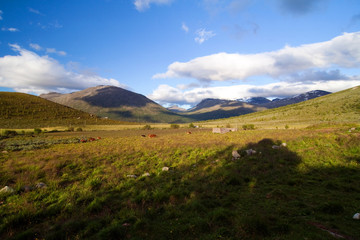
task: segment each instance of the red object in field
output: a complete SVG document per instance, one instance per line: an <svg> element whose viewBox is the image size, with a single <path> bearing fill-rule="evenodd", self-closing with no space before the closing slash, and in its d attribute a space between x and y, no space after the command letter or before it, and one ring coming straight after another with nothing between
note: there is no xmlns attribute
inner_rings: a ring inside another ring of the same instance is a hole
<svg viewBox="0 0 360 240"><path fill-rule="evenodd" d="M95 141L96 139L91 137L90 139L89 137L89 142Z"/></svg>
<svg viewBox="0 0 360 240"><path fill-rule="evenodd" d="M97 137L98 140L102 139L100 138L102 137Z"/></svg>
<svg viewBox="0 0 360 240"><path fill-rule="evenodd" d="M187 133L188 134L192 134L189 130Z"/></svg>
<svg viewBox="0 0 360 240"><path fill-rule="evenodd" d="M81 139L80 142L84 143L87 142L85 139Z"/></svg>
<svg viewBox="0 0 360 240"><path fill-rule="evenodd" d="M148 137L151 138L157 137L157 135L155 134L149 134Z"/></svg>

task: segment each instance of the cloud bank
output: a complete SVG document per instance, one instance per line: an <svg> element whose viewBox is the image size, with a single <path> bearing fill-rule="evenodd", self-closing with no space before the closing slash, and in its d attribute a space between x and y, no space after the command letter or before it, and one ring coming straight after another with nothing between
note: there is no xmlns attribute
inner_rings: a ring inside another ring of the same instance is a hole
<svg viewBox="0 0 360 240"><path fill-rule="evenodd" d="M277 51L254 54L224 53L224 52L202 57L195 58L187 62L175 62L169 65L167 72L155 74L152 78L191 78L203 81L221 81L244 80L252 76L262 76L264 75L276 78L281 76L308 69L337 67L350 68L356 68L360 66L360 32L345 33L328 41L318 43L302 45L298 47L293 47L287 46Z"/></svg>
<svg viewBox="0 0 360 240"><path fill-rule="evenodd" d="M94 74L85 74L67 70L64 66L54 59L48 56L41 56L31 51L22 48L18 45L14 44L10 44L10 47L19 55L8 55L0 58L0 87L12 88L19 92L34 93L38 94L52 91L63 92L69 92L75 90L79 90L99 85L111 85L123 87L116 79L107 79ZM37 48L39 46L34 45L33 48Z"/></svg>

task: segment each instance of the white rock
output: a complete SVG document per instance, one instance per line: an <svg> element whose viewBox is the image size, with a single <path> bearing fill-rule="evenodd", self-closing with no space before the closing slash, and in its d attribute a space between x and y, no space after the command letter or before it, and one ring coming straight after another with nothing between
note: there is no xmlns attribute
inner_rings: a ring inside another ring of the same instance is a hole
<svg viewBox="0 0 360 240"><path fill-rule="evenodd" d="M150 175L151 174L147 172L143 174L142 173L142 177L149 177Z"/></svg>
<svg viewBox="0 0 360 240"><path fill-rule="evenodd" d="M36 184L36 188L47 188L47 185L45 183L41 182Z"/></svg>
<svg viewBox="0 0 360 240"><path fill-rule="evenodd" d="M282 143L281 146L282 147L287 147L287 144L286 143Z"/></svg>
<svg viewBox="0 0 360 240"><path fill-rule="evenodd" d="M162 171L169 171L169 167L164 167L163 166Z"/></svg>
<svg viewBox="0 0 360 240"><path fill-rule="evenodd" d="M274 149L280 149L280 146L274 145L271 147Z"/></svg>
<svg viewBox="0 0 360 240"><path fill-rule="evenodd" d="M247 155L251 155L256 154L256 151L252 149L247 149L249 150L245 150L247 154Z"/></svg>
<svg viewBox="0 0 360 240"><path fill-rule="evenodd" d="M356 213L355 215L354 213L353 219L360 220L360 213Z"/></svg>
<svg viewBox="0 0 360 240"><path fill-rule="evenodd" d="M0 193L13 193L14 191L14 189L8 186L6 186L0 190Z"/></svg>
<svg viewBox="0 0 360 240"><path fill-rule="evenodd" d="M235 150L233 152L232 150L232 155L233 159L237 159L241 157L239 153Z"/></svg>
<svg viewBox="0 0 360 240"><path fill-rule="evenodd" d="M135 175L127 175L128 178L137 178L137 176Z"/></svg>

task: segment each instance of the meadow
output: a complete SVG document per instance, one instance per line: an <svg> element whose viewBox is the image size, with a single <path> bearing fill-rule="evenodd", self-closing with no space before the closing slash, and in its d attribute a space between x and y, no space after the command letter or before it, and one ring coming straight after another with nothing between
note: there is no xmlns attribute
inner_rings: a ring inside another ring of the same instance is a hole
<svg viewBox="0 0 360 240"><path fill-rule="evenodd" d="M87 129L83 131L28 134L5 138L0 141L0 187L9 186L15 190L11 193L0 193L0 239L332 239L335 233L347 239L357 239L360 235L359 221L352 218L360 209L360 124L333 124L328 123L299 129L281 127L271 129L259 128L256 124L253 130L241 130L224 134L213 134L209 128L190 129L186 128L124 129L113 129L103 130ZM242 156L233 160L232 153L235 149ZM251 148L257 152L249 155L245 152ZM148 138L148 134L157 134L156 138ZM94 137L95 141L81 142Z"/></svg>

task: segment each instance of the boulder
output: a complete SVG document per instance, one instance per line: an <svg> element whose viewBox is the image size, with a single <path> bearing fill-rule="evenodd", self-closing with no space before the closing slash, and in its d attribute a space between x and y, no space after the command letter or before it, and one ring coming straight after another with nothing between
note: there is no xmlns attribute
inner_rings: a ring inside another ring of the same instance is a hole
<svg viewBox="0 0 360 240"><path fill-rule="evenodd" d="M147 172L143 174L142 173L142 177L149 177L150 175L151 174Z"/></svg>
<svg viewBox="0 0 360 240"><path fill-rule="evenodd" d="M169 167L164 167L163 166L162 171L169 171Z"/></svg>
<svg viewBox="0 0 360 240"><path fill-rule="evenodd" d="M6 186L0 190L0 193L13 193L14 191L14 189L8 186Z"/></svg>
<svg viewBox="0 0 360 240"><path fill-rule="evenodd" d="M353 219L360 220L360 213L356 213L355 215L354 213Z"/></svg>
<svg viewBox="0 0 360 240"><path fill-rule="evenodd" d="M235 150L231 152L233 153L232 154L233 160L235 160L241 157L239 153L237 153L239 152Z"/></svg>

